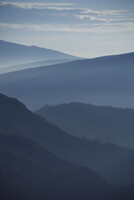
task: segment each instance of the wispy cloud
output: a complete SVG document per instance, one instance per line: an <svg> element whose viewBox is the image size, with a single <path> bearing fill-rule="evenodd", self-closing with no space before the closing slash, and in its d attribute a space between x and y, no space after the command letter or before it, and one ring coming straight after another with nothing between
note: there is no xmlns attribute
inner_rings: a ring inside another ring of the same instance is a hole
<svg viewBox="0 0 134 200"><path fill-rule="evenodd" d="M112 22L129 22L134 21L134 18L108 18L100 16L90 15L75 15L75 17L81 20L88 19L86 20L97 22L95 21L101 22L105 22L107 23Z"/></svg>
<svg viewBox="0 0 134 200"><path fill-rule="evenodd" d="M88 14L105 15L119 15L125 12L128 12L128 10L95 10L87 8L83 8L79 7L80 6L72 3L42 3L26 2L0 2L0 6L10 6L17 7L23 9L46 9L46 8L51 10L68 11L72 10L73 11L77 11L81 14Z"/></svg>
<svg viewBox="0 0 134 200"><path fill-rule="evenodd" d="M120 18L124 18L122 17L126 14L128 17L128 10L95 10L88 8L82 8L75 4L69 3L42 3L24 2L1 2L0 5L0 7L3 6L6 8L8 5L8 10L10 6L12 10L12 7L24 10L42 10L42 13L37 12L35 13L34 11L33 15L35 15L38 17L44 14L44 15L53 16L54 16L54 21L57 13L58 18L60 16L62 17L64 13L64 16L68 16L74 18L76 18L80 20L84 20L84 19L92 21L109 22L113 20L109 17ZM5 13L4 15L6 14L8 17L8 13ZM25 13L26 15L26 12Z"/></svg>
<svg viewBox="0 0 134 200"><path fill-rule="evenodd" d="M21 12L14 13L13 11L11 16L10 12L5 12L1 18L0 22L1 22L0 26L4 28L17 29L25 29L37 31L50 31L73 32L104 32L102 33L109 32L132 31L134 31L134 19L132 15L129 15L129 10L95 10L88 8L82 8L75 4L69 3L47 3L19 2L1 2L0 7L4 5L4 8L9 7L13 8L17 9L21 9Z"/></svg>
<svg viewBox="0 0 134 200"><path fill-rule="evenodd" d="M128 10L100 10L96 11L98 10L94 10L86 8L84 9L83 10L81 13L86 14L90 14L105 15L119 15L123 13L128 12Z"/></svg>
<svg viewBox="0 0 134 200"><path fill-rule="evenodd" d="M101 24L93 24L89 26L89 24L82 24L84 25L79 24L74 26L68 25L68 26L65 24L60 25L40 24L30 25L32 24L16 24L0 23L0 27L2 28L17 29L21 29L33 31L42 31L59 32L69 32L86 33L104 33L119 32L130 31L134 31L134 22L126 22L122 23L110 23L104 24L106 23L99 25Z"/></svg>
<svg viewBox="0 0 134 200"><path fill-rule="evenodd" d="M5 0L0 0L0 35L1 39L7 40L29 45L33 44L38 46L42 46L67 52L68 53L76 54L79 56L98 56L107 54L111 54L117 52L133 51L134 42L134 19L133 6L131 9L132 0L122 0L111 0L105 1L95 0L90 3L90 0L67 0ZM66 2L68 3L61 3Z"/></svg>
<svg viewBox="0 0 134 200"><path fill-rule="evenodd" d="M0 5L5 6L12 6L24 9L43 9L49 6L71 6L75 4L69 3L40 3L26 2L1 2Z"/></svg>
<svg viewBox="0 0 134 200"><path fill-rule="evenodd" d="M76 15L75 17L81 20L87 19L87 20L91 21L95 21L106 22L110 22L114 20L110 19L98 17L91 15Z"/></svg>

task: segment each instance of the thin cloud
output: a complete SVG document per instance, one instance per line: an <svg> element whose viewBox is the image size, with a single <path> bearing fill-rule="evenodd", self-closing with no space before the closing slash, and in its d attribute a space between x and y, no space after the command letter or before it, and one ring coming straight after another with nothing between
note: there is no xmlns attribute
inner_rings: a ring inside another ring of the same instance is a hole
<svg viewBox="0 0 134 200"><path fill-rule="evenodd" d="M128 12L128 10L94 10L86 8L84 9L83 10L81 13L86 14L90 14L105 15L122 15L120 14Z"/></svg>
<svg viewBox="0 0 134 200"><path fill-rule="evenodd" d="M36 31L40 30L41 31L50 31L83 32L97 32L98 30L101 32L116 31L120 31L132 30L134 29L133 24L134 20L130 14L128 10L95 10L88 8L82 8L75 4L69 3L47 3L19 2L0 2L0 6L10 6L11 10L14 6L17 9L21 9L21 15L19 15L19 11L15 16L13 12L11 17L9 12L5 12L1 18L1 27L9 28L14 29L19 29L24 28L31 29ZM85 21L88 25L84 27ZM62 26L63 21L66 25ZM82 26L77 26L78 23ZM45 22L50 23L46 25ZM24 11L24 18L23 15L23 9ZM118 23L119 27L116 27ZM35 11L38 9L38 12ZM25 23L29 23L28 25Z"/></svg>
<svg viewBox="0 0 134 200"><path fill-rule="evenodd" d="M99 16L91 15L76 15L75 17L81 20L87 19L88 20L94 22L92 21L97 22L95 21L102 22L107 22L105 23L114 22L129 22L134 21L134 18L127 18L129 19L125 18L103 18Z"/></svg>
<svg viewBox="0 0 134 200"><path fill-rule="evenodd" d="M81 14L88 14L105 15L121 15L123 13L128 12L128 10L95 10L87 8L80 8L78 4L76 7L76 4L70 3L41 3L25 2L2 2L1 1L0 6L12 6L17 7L23 9L45 9L61 11L75 11L73 12L78 11L80 15ZM72 7L67 7L67 6L71 6Z"/></svg>
<svg viewBox="0 0 134 200"><path fill-rule="evenodd" d="M12 6L17 8L26 9L34 9L43 10L44 8L44 12L46 10L61 12L59 11L65 11L69 12L68 14L70 14L70 12L71 10L71 14L75 17L77 11L77 15L80 16L80 19L83 19L85 14L85 18L88 18L86 17L88 14L92 14L100 16L109 16L107 15L119 16L123 15L123 14L128 12L128 10L95 10L88 8L84 8L78 7L80 6L75 4L69 3L42 3L24 2L2 2L1 1L0 6ZM59 14L61 13L56 13ZM68 7L69 6L71 7Z"/></svg>
<svg viewBox="0 0 134 200"><path fill-rule="evenodd" d="M115 20L112 19L102 18L91 15L76 15L75 17L81 20L86 19L90 21L94 21L105 22L110 22Z"/></svg>
<svg viewBox="0 0 134 200"><path fill-rule="evenodd" d="M17 29L21 29L33 31L42 31L59 32L69 32L86 33L106 33L130 31L134 31L134 22L125 22L123 23L116 23L101 24L101 25L97 23L92 25L86 24L81 25L81 24L73 26L69 25L68 26L64 24L60 25L56 25L42 24L38 25L40 24L33 25L27 24L14 24L0 23L0 27L2 28Z"/></svg>
<svg viewBox="0 0 134 200"><path fill-rule="evenodd" d="M24 2L1 2L0 5L3 6L12 6L24 9L42 9L48 6L71 6L76 4L68 3L40 3L26 2L22 3Z"/></svg>

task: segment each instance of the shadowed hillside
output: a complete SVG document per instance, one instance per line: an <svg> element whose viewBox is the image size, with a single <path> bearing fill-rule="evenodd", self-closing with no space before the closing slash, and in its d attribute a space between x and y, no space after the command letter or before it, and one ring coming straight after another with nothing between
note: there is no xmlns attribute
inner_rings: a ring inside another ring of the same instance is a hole
<svg viewBox="0 0 134 200"><path fill-rule="evenodd" d="M42 116L51 122L55 124L64 130L72 135L80 137L84 137L84 136L90 139L101 139L102 142L110 142L129 147L134 148L134 110L130 109L116 108L108 106L96 106L91 104L77 103L73 102L75 103L64 104L53 106L49 106L47 105L37 111L36 113Z"/></svg>
<svg viewBox="0 0 134 200"><path fill-rule="evenodd" d="M67 186L64 177L68 177L68 184L72 184L71 185L74 189L78 183L73 178L73 176L77 177L77 175L81 177L81 180L87 183L91 184L86 186L90 189L91 187L98 190L100 188L97 186L109 187L107 183L98 175L90 169L83 169L83 175L81 175L81 169L67 162L62 160L55 156L51 153L40 147L34 142L29 139L14 135L12 136L8 136L0 135L0 186L2 190L0 196L3 199L13 199L11 198L18 199L25 199L26 197L31 199L37 198L43 193L41 197L42 199L46 198L49 193L50 197L55 190L59 188L62 190L62 185ZM63 175L62 183L57 180L60 179ZM29 191L34 187L34 191L32 191L32 195ZM72 192L75 196L76 191ZM52 192L48 192L48 188ZM56 193L54 197L58 197ZM71 182L72 179L76 182ZM83 188L80 190L84 192ZM70 178L68 175L71 174ZM40 185L40 188L37 186Z"/></svg>
<svg viewBox="0 0 134 200"><path fill-rule="evenodd" d="M10 135L19 134L30 138L35 141L39 144L63 159L81 166L85 166L89 167L99 173L103 177L109 181L113 183L122 184L134 184L134 176L133 172L134 164L134 151L130 150L126 148L122 148L116 145L112 144L102 144L97 141L89 141L85 139L79 139L73 136L69 135L60 129L56 126L50 123L46 120L34 114L25 107L25 106L15 99L9 98L3 95L0 95L0 122L1 120L0 129L0 134Z"/></svg>
<svg viewBox="0 0 134 200"><path fill-rule="evenodd" d="M68 163L56 157L52 154L44 149L40 147L34 142L29 139L25 138L21 136L8 136L0 135L0 185L1 189L0 198L7 200L12 199L16 200L19 199L21 200L28 199L32 200L37 199L43 200L44 199L49 199L53 200L56 199L62 200L63 199L67 200L70 199L86 200L90 198L93 200L100 200L108 198L110 200L116 199L121 200L128 198L131 200L134 198L133 186L113 186L107 183L106 181L93 171L85 167L81 167L79 168Z"/></svg>

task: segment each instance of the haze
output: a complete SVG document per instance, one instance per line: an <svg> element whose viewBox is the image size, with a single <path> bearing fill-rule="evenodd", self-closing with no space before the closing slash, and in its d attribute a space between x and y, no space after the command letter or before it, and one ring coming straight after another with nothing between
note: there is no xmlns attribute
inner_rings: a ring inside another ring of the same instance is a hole
<svg viewBox="0 0 134 200"><path fill-rule="evenodd" d="M26 45L34 45L57 50L77 56L90 58L105 55L111 55L125 53L134 51L134 2L131 0L101 0L103 1L95 0L73 0L51 1L53 0L45 1L30 1L0 1L0 38L3 40L10 41Z"/></svg>

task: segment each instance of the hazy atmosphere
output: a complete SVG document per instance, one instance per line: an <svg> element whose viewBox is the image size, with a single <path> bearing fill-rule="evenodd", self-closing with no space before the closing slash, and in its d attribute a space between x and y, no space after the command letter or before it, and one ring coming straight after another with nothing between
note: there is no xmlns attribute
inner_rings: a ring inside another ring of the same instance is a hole
<svg viewBox="0 0 134 200"><path fill-rule="evenodd" d="M134 200L134 0L128 0L47 0L33 0L9 1L0 1L0 200L115 200Z"/></svg>
<svg viewBox="0 0 134 200"><path fill-rule="evenodd" d="M71 0L53 1L51 0L47 1L43 0L35 1L24 1L0 1L0 37L1 39L27 45L34 45L57 50L77 56L90 58L105 55L119 54L134 51L134 0Z"/></svg>

